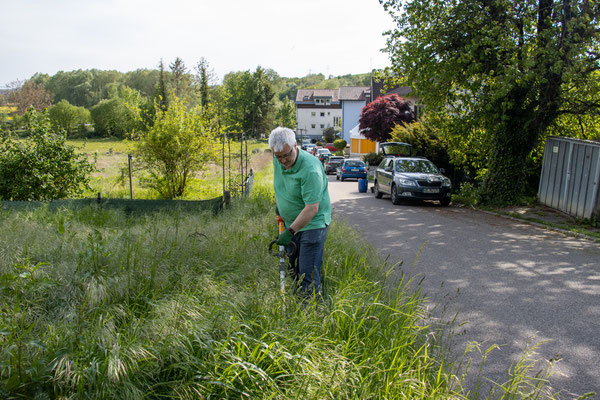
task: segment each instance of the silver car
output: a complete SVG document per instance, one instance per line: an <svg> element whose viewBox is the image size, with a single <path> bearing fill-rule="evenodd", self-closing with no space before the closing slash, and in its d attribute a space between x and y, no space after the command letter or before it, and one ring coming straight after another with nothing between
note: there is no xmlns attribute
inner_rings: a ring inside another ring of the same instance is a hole
<svg viewBox="0 0 600 400"><path fill-rule="evenodd" d="M451 200L451 180L443 175L443 170L441 171L430 161L424 158L416 157L386 157L379 165L375 173L374 187L373 191L376 198L380 198L385 194L389 194L394 205L398 205L403 200L437 200L443 206L449 205Z"/></svg>

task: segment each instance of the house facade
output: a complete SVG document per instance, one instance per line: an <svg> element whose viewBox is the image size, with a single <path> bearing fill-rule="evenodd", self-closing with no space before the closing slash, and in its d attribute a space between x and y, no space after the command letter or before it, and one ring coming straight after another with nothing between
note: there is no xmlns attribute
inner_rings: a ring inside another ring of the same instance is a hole
<svg viewBox="0 0 600 400"><path fill-rule="evenodd" d="M341 138L350 144L350 132L358 123L362 109L370 100L371 94L371 88L368 86L358 86L354 87L344 86L339 88L339 99L342 106L342 125Z"/></svg>
<svg viewBox="0 0 600 400"><path fill-rule="evenodd" d="M367 104L379 97L386 94L396 94L410 102L418 117L421 113L421 107L417 104L418 98L413 95L410 87L395 87L384 91L384 84L371 77L371 86L343 86L338 89L299 89L296 97L297 129L297 140L308 139L321 139L325 128L333 127L341 129L340 136L351 145L353 137L355 140L358 131L354 129L358 126L362 109Z"/></svg>
<svg viewBox="0 0 600 400"><path fill-rule="evenodd" d="M307 139L321 139L323 135L323 130L330 127L341 127L342 121L342 107L339 98L339 89L299 89L296 97L297 135L298 140Z"/></svg>

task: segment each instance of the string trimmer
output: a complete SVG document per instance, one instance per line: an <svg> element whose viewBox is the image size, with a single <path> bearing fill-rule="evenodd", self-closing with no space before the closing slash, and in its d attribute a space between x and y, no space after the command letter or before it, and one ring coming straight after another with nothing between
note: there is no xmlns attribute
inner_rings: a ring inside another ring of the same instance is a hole
<svg viewBox="0 0 600 400"><path fill-rule="evenodd" d="M279 250L277 253L273 253L272 250L273 245L277 243L277 238L269 243L269 253L274 256L279 258L279 265L280 287L281 293L283 294L285 290L285 257L288 256L285 246L279 246ZM279 235L285 230L285 225L283 219L279 216L277 216L278 227L279 229ZM293 247L291 255L295 254L297 250L296 244L292 240L289 244Z"/></svg>

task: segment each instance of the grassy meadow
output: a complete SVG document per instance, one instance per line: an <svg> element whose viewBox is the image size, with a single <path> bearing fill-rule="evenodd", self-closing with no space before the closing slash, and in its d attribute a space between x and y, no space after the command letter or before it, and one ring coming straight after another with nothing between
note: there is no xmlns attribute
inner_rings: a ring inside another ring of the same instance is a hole
<svg viewBox="0 0 600 400"><path fill-rule="evenodd" d="M90 160L95 160L98 171L92 175L90 183L91 189L84 193L84 197L97 197L99 192L105 198L130 198L128 159L128 155L131 151L131 144L126 141L114 139L88 139L86 140L68 140L68 144L77 147L79 151L87 154ZM223 178L222 161L220 158L216 163L208 165L206 169L190 180L189 187L182 199L193 200L207 199L221 196L223 191ZM266 152L268 145L265 140L259 141L248 142L249 167L255 172L266 169L271 161L270 153ZM133 197L139 199L151 199L156 198L157 194L143 185L145 172L134 157L132 164L132 177ZM239 157L231 161L231 173L235 177L239 168ZM239 154L240 142L231 142L231 152ZM229 179L229 169L226 173L226 178Z"/></svg>

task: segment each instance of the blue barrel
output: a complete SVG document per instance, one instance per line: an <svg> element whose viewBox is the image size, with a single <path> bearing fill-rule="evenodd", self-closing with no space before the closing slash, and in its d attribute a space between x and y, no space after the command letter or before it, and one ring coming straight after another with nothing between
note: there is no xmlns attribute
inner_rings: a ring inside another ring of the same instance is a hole
<svg viewBox="0 0 600 400"><path fill-rule="evenodd" d="M367 191L368 183L368 179L358 179L358 189L360 193L366 193Z"/></svg>

